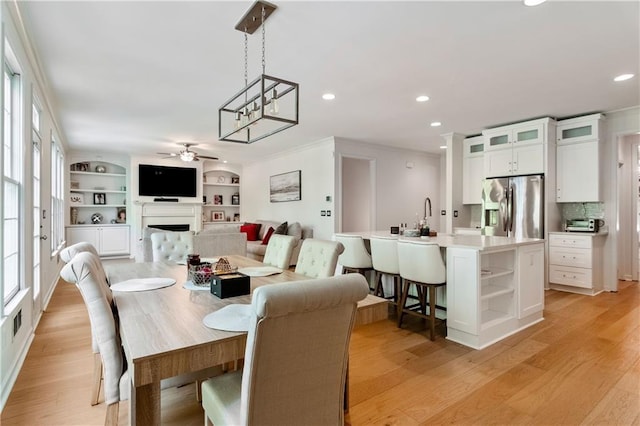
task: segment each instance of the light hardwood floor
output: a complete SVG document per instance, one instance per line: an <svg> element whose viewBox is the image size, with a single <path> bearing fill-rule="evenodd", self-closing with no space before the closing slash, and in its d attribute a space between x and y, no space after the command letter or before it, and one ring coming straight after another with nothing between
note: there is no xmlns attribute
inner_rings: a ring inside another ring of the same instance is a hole
<svg viewBox="0 0 640 426"><path fill-rule="evenodd" d="M408 328L398 329L392 319L357 328L352 337L350 369L350 395L351 409L346 419L348 425L511 424L564 425L582 424L640 425L640 286L636 283L619 282L619 293L605 293L591 297L553 291L546 291L545 321L481 351L475 351L439 337L432 343L421 319L407 318ZM104 423L105 405L89 406L92 362L89 325L85 308L75 286L60 282L36 331L36 337L1 417L2 425L98 425ZM163 424L198 425L203 423L202 411L195 399L194 385L162 391ZM128 405L121 402L120 424L127 424Z"/></svg>

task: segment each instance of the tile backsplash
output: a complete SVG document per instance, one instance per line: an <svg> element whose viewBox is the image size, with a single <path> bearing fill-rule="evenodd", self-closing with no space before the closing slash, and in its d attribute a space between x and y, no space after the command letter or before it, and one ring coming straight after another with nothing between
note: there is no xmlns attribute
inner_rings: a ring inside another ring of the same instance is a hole
<svg viewBox="0 0 640 426"><path fill-rule="evenodd" d="M561 203L562 219L564 220L570 219L593 218L598 219L604 219L605 215L605 208L604 203L592 202L587 202L583 203Z"/></svg>

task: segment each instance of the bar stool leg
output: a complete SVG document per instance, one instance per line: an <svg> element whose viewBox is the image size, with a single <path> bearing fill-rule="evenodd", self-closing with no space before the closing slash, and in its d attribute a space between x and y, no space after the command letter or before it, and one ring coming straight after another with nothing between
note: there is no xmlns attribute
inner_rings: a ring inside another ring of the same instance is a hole
<svg viewBox="0 0 640 426"><path fill-rule="evenodd" d="M429 286L429 311L430 333L430 340L435 341L435 320L436 318L435 313L436 299L435 301L436 295L436 286Z"/></svg>
<svg viewBox="0 0 640 426"><path fill-rule="evenodd" d="M408 280L404 279L402 279L403 283L402 287L403 287L401 294L400 302L399 302L397 307L398 315L398 328L401 328L403 313L405 312L403 312L406 302L409 290L409 286L410 284Z"/></svg>

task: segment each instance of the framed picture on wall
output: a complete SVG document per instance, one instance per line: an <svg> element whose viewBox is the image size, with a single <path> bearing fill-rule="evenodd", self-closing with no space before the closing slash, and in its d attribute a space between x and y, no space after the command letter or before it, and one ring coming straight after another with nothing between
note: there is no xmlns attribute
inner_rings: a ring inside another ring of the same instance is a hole
<svg viewBox="0 0 640 426"><path fill-rule="evenodd" d="M301 200L301 170L297 170L295 171L289 172L271 176L270 179L270 202L276 202L297 201Z"/></svg>

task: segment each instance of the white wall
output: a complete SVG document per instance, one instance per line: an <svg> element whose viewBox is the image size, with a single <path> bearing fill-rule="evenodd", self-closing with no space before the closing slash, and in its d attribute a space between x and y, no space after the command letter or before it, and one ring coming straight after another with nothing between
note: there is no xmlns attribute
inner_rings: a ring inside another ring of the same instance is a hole
<svg viewBox="0 0 640 426"><path fill-rule="evenodd" d="M416 220L416 215L420 218L424 215L425 197L431 198L433 216L430 220L431 227L435 230L439 230L440 223L438 214L441 208L441 184L440 156L422 152L363 143L340 138L336 138L336 155L375 159L376 164L376 189L374 194L376 219L373 227L377 230L387 230L392 226L397 226L401 222L406 222L410 228Z"/></svg>
<svg viewBox="0 0 640 426"><path fill-rule="evenodd" d="M241 217L244 222L260 219L279 221L298 222L304 227L309 227L313 229L314 238L330 239L334 232L335 214L328 217L319 215L321 210L330 210L334 213L334 190L335 186L334 157L334 142L332 137L260 161L243 165L241 180ZM301 169L301 201L271 203L269 196L269 184L270 176ZM327 196L331 196L331 201L326 201ZM268 140L258 142L268 144Z"/></svg>
<svg viewBox="0 0 640 426"><path fill-rule="evenodd" d="M603 164L602 184L604 185L605 220L609 227L609 234L605 242L604 273L604 282L605 290L616 290L618 275L618 241L622 232L630 232L621 228L618 220L619 198L618 194L619 174L618 168L619 152L619 145L625 136L636 133L640 130L640 107L636 106L625 110L606 113L606 125L605 146ZM625 227L633 225L625 224Z"/></svg>
<svg viewBox="0 0 640 426"><path fill-rule="evenodd" d="M23 120L22 134L24 146L23 176L24 188L22 195L24 201L21 216L26 219L21 224L23 266L21 273L22 290L4 310L0 323L0 408L4 406L33 338L35 328L52 294L61 265L56 255L51 253L48 240L42 242L40 263L41 273L40 294L34 299L33 292L33 233L34 225L31 219L33 206L31 131L31 109L34 96L38 98L41 108L41 187L40 196L42 209L46 209L46 219L42 221L41 235L50 236L50 199L51 195L50 180L51 146L52 134L64 149L66 143L56 120L54 106L55 102L48 90L48 86L35 63L34 53L14 15L14 3L2 1L0 8L1 29L16 57L20 69L21 91L21 109ZM22 326L14 337L12 331L14 318L18 311L22 311ZM1 50L4 57L4 40L0 40Z"/></svg>

